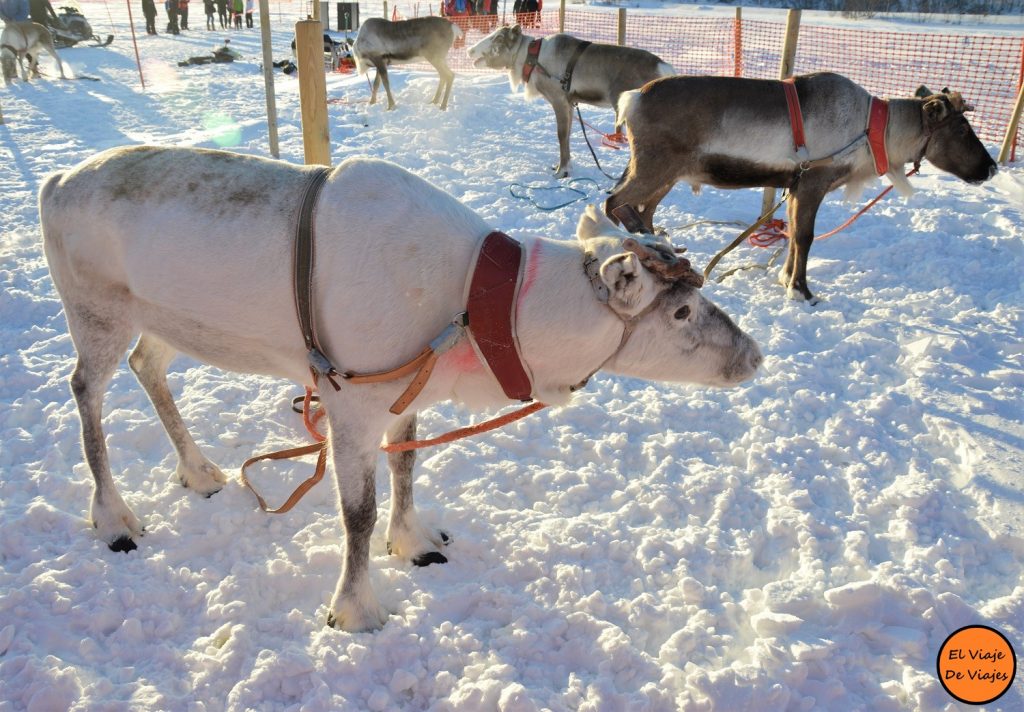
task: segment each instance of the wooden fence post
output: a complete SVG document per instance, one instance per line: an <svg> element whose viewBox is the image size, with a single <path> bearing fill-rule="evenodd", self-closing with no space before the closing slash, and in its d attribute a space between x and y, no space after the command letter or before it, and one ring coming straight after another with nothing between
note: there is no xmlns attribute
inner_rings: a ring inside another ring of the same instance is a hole
<svg viewBox="0 0 1024 712"><path fill-rule="evenodd" d="M619 8L618 12L617 43L620 47L625 45L626 24L626 8Z"/></svg>
<svg viewBox="0 0 1024 712"><path fill-rule="evenodd" d="M560 0L559 13L559 32L564 34L565 28L565 20L566 0Z"/></svg>
<svg viewBox="0 0 1024 712"><path fill-rule="evenodd" d="M742 54L742 8L738 6L735 9L734 32L734 76L739 77L743 77Z"/></svg>
<svg viewBox="0 0 1024 712"><path fill-rule="evenodd" d="M330 165L330 141L329 136L326 97L326 81L323 56L323 26L318 19L298 21L295 26L296 48L300 96L300 101L305 163L312 164Z"/></svg>
<svg viewBox="0 0 1024 712"><path fill-rule="evenodd" d="M790 9L787 15L787 25L780 65L779 80L785 79L792 75L799 33L801 10L797 9ZM765 188L763 197L761 214L767 213L775 203L775 188Z"/></svg>
<svg viewBox="0 0 1024 712"><path fill-rule="evenodd" d="M1016 134L1024 102L1024 39L1021 43L1021 52L1020 71L1018 85L1018 94L1014 109L1011 116L998 158L998 163L1005 164L1009 160L1016 160Z"/></svg>
<svg viewBox="0 0 1024 712"><path fill-rule="evenodd" d="M1022 84L1018 92L1015 105L1004 137L998 157L999 164L1005 164L1010 157L1011 149L1015 141L1016 135L1020 121L1022 110L1024 107L1024 84Z"/></svg>
<svg viewBox="0 0 1024 712"><path fill-rule="evenodd" d="M269 7L269 0L259 0L259 15L261 35L263 69L268 127L268 135L270 154L275 158L279 158L278 127L276 111L276 101L273 74L273 58L271 44L271 35Z"/></svg>
<svg viewBox="0 0 1024 712"><path fill-rule="evenodd" d="M387 0L383 0L383 17L386 21L390 19L388 12L388 5Z"/></svg>

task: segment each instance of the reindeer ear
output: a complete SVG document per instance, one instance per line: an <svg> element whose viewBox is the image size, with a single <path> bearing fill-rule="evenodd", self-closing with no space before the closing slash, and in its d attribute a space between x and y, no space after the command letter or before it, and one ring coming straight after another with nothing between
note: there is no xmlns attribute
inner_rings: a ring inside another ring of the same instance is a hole
<svg viewBox="0 0 1024 712"><path fill-rule="evenodd" d="M516 24L510 28L510 34L513 39L519 38L522 34L522 28L520 24Z"/></svg>
<svg viewBox="0 0 1024 712"><path fill-rule="evenodd" d="M585 242L592 238L602 236L623 238L627 237L618 226L611 221L598 206L588 205L578 221L576 235L579 242Z"/></svg>
<svg viewBox="0 0 1024 712"><path fill-rule="evenodd" d="M936 98L925 101L922 107L927 125L933 125L938 123L945 119L949 113L949 108L947 102L939 98Z"/></svg>
<svg viewBox="0 0 1024 712"><path fill-rule="evenodd" d="M638 257L632 253L622 253L609 258L601 265L600 274L602 280L609 290L609 305L627 316L634 316L644 310L665 286L643 267Z"/></svg>
<svg viewBox="0 0 1024 712"><path fill-rule="evenodd" d="M920 85L914 94L914 98L925 98L932 95L933 93L928 87L924 85Z"/></svg>

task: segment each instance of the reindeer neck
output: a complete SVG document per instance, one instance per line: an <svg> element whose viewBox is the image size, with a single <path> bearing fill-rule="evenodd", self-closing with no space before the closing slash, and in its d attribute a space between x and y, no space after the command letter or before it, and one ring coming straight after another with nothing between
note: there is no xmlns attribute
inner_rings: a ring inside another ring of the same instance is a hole
<svg viewBox="0 0 1024 712"><path fill-rule="evenodd" d="M920 99L890 99L888 103L890 115L887 136L887 150L890 162L895 165L902 165L920 160L927 139L923 124L922 106Z"/></svg>
<svg viewBox="0 0 1024 712"><path fill-rule="evenodd" d="M599 301L584 271L583 264L584 255L579 244L536 238L527 241L529 252L524 283L517 311L517 326L523 357L533 373L535 392L540 400L553 404L566 402L571 395L569 387L574 386L593 373L616 349L622 337L623 323L607 306Z"/></svg>

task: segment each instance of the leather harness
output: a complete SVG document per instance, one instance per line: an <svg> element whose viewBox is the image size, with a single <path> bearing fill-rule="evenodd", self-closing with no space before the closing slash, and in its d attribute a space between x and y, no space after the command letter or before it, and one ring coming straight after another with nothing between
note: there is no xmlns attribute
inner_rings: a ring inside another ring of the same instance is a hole
<svg viewBox="0 0 1024 712"><path fill-rule="evenodd" d="M527 48L527 56L524 62L521 75L523 84L528 84L534 70L538 69L546 76L553 76L538 62L543 39L531 40ZM571 93L572 79L576 65L581 55L593 43L589 41L580 41L577 45L567 64L562 76L559 81L563 89L567 94Z"/></svg>
<svg viewBox="0 0 1024 712"><path fill-rule="evenodd" d="M532 400L532 380L522 359L515 333L515 307L522 279L525 254L520 243L498 231L493 231L481 241L466 288L466 309L455 317L440 335L411 360L392 370L370 373L339 372L321 347L317 338L313 280L315 261L314 217L317 200L331 172L329 168L319 167L311 172L303 191L294 242L293 284L297 316L304 340L313 381L318 386L321 378L326 378L337 391L341 389L337 377L354 384L378 383L396 380L416 371L412 381L390 408L396 416L407 408L425 386L439 357L454 345L467 327L474 348L509 398L524 401Z"/></svg>
<svg viewBox="0 0 1024 712"><path fill-rule="evenodd" d="M831 163L837 158L847 154L866 141L872 154L876 172L880 177L889 171L889 164L885 142L885 136L888 123L889 111L888 102L871 96L868 124L864 133L849 144L831 155L810 161L806 141L802 114L794 77L790 77L782 81L790 118L794 147L801 173L812 168Z"/></svg>

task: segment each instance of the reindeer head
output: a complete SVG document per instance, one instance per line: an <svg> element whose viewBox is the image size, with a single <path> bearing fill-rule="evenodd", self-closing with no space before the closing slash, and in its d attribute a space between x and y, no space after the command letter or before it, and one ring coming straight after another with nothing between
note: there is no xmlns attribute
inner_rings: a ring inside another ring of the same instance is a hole
<svg viewBox="0 0 1024 712"><path fill-rule="evenodd" d="M495 30L467 50L468 56L474 60L474 67L480 68L485 66L494 69L511 69L522 38L522 28L519 24L512 26L504 26Z"/></svg>
<svg viewBox="0 0 1024 712"><path fill-rule="evenodd" d="M966 102L960 93L944 88L941 93L933 93L922 85L914 95L921 100L922 119L927 139L923 156L937 167L971 183L980 183L992 177L996 171L997 165L976 135L964 114L975 108Z"/></svg>
<svg viewBox="0 0 1024 712"><path fill-rule="evenodd" d="M607 370L637 377L674 382L692 382L710 385L732 385L753 377L762 360L760 351L752 338L741 330L714 304L700 293L703 279L671 245L652 235L637 236L626 233L613 223L596 206L588 206L577 227L577 238L601 264L597 272L601 287L606 290L608 306L632 327L632 335L627 343L608 363Z"/></svg>

